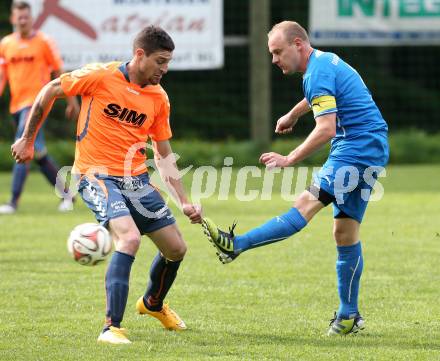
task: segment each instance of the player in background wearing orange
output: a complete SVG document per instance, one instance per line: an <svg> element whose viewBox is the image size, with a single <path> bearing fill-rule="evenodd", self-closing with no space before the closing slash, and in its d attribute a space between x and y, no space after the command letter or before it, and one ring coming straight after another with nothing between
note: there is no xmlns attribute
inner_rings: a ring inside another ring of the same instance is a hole
<svg viewBox="0 0 440 361"><path fill-rule="evenodd" d="M65 74L46 85L39 94L33 106L22 137L12 145L12 153L17 162L21 163L32 159L34 142L37 132L51 108L55 98L76 95L82 95L82 105L77 130L75 160L73 173L80 174L79 191L85 203L94 213L97 220L108 227L115 243L115 251L109 264L105 280L107 299L106 322L97 342L116 344L130 344L125 330L121 326L128 295L130 270L140 244L141 235L145 234L153 241L159 250L151 266L149 280L145 294L138 299L136 306L138 313L152 316L160 320L165 328L172 330L185 330L186 326L179 316L163 301L176 277L179 266L186 252L186 245L177 226L173 215L156 189L150 185L146 166L145 146L149 137L152 141L155 161L162 178L178 202L184 214L194 223L201 223L201 208L190 203L184 191L169 141L172 135L169 123L170 106L167 95L159 84L162 77L167 71L174 47L174 43L168 34L160 28L151 26L145 28L136 36L133 46L133 58L128 62L116 62L104 64L92 64L81 69Z"/></svg>
<svg viewBox="0 0 440 361"><path fill-rule="evenodd" d="M16 140L23 134L24 125L32 104L41 88L51 80L51 74L57 78L62 72L62 61L51 40L42 32L33 30L33 21L30 4L20 1L12 3L11 12L11 22L15 31L11 34L4 37L0 44L0 95L2 94L7 81L9 84L11 97L10 110L16 124ZM29 171L29 163L24 164L15 164L13 169L12 186L12 194L9 204L0 205L0 214L11 214L15 212ZM49 156L45 144L43 130L39 130L35 144L35 160L38 164L41 171L52 185L56 185L56 179L59 168ZM65 116L76 119L79 111L79 105L74 97L69 97ZM72 209L71 197L67 197L59 204L59 211L65 211Z"/></svg>

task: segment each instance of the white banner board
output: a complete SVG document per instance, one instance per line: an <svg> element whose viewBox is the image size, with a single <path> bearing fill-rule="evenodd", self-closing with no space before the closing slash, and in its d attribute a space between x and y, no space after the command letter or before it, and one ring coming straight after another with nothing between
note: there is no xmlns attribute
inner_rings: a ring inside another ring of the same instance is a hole
<svg viewBox="0 0 440 361"><path fill-rule="evenodd" d="M91 62L106 62L116 60L129 60L132 55L132 42L137 32L147 25L158 25L168 32L175 42L176 47L170 69L179 70L208 69L223 67L223 0L30 0L36 25L55 40L65 62L65 69L74 69Z"/></svg>
<svg viewBox="0 0 440 361"><path fill-rule="evenodd" d="M440 0L310 0L309 25L311 40L315 45L435 45L440 44Z"/></svg>

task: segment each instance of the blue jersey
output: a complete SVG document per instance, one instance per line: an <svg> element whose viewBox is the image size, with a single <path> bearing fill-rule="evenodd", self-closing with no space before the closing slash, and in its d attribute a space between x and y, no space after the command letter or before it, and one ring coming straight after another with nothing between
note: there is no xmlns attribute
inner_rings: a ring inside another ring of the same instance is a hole
<svg viewBox="0 0 440 361"><path fill-rule="evenodd" d="M332 141L354 138L362 133L375 132L382 132L386 134L388 127L373 99L370 92L357 71L337 56L336 54L314 50L310 57L306 71L303 77L303 88L304 94L314 113L315 118L322 115L330 113L336 113L337 121L336 138Z"/></svg>
<svg viewBox="0 0 440 361"><path fill-rule="evenodd" d="M336 135L333 139L329 157L321 169L314 177L314 184L335 197L334 206L334 216L339 217L342 213L361 223L368 203L368 196L364 195L366 191L370 192L378 173L371 177L371 169L377 172L387 164L389 154L387 138L387 132L388 128L368 89L355 69L343 61L336 54L314 50L311 55L303 79L303 88L305 96L312 108L315 118L325 114L336 113ZM347 180L351 187L350 191L345 187Z"/></svg>

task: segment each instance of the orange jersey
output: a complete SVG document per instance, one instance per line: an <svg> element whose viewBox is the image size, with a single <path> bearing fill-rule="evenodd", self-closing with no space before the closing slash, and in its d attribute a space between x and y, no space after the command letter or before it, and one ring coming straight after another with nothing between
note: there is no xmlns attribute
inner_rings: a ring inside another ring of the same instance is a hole
<svg viewBox="0 0 440 361"><path fill-rule="evenodd" d="M83 68L64 74L60 77L62 89L67 96L82 95L82 103L77 130L74 172L83 174L90 173L106 173L113 176L136 175L143 173L147 170L146 164L145 147L149 137L156 142L171 138L171 130L169 124L170 107L167 95L160 85L151 85L143 87L129 82L125 63L117 62L103 64L99 63L87 65Z"/></svg>
<svg viewBox="0 0 440 361"><path fill-rule="evenodd" d="M10 112L14 113L24 108L32 105L37 95L43 86L51 80L51 72L57 70L61 69L63 65L62 60L54 44L46 35L38 31L28 38L23 38L17 33L13 33L3 38L0 44L0 63L3 67L9 82L11 97L10 108Z"/></svg>

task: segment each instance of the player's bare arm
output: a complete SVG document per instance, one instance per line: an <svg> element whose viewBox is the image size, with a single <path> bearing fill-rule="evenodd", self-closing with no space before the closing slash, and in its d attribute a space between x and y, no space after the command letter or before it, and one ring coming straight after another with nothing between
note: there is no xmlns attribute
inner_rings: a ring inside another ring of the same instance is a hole
<svg viewBox="0 0 440 361"><path fill-rule="evenodd" d="M79 103L76 97L72 96L74 97L68 97L66 98L67 106L65 112L66 117L72 121L76 121L79 115L80 109ZM52 72L53 79L54 78L59 78L62 73L63 73L63 70L56 70Z"/></svg>
<svg viewBox="0 0 440 361"><path fill-rule="evenodd" d="M39 93L34 103L27 119L23 136L16 141L11 147L12 155L18 163L25 163L33 158L35 138L40 128L51 109L56 98L64 97L65 95L61 87L60 79L57 78L43 87Z"/></svg>
<svg viewBox="0 0 440 361"><path fill-rule="evenodd" d="M305 159L331 140L336 135L336 113L331 113L320 116L316 118L316 126L303 143L286 156L273 152L262 154L259 162L269 167L284 167L295 164Z"/></svg>
<svg viewBox="0 0 440 361"><path fill-rule="evenodd" d="M278 119L275 131L275 133L284 134L291 133L299 118L304 115L308 113L311 109L306 99L304 99L297 103L289 112Z"/></svg>
<svg viewBox="0 0 440 361"><path fill-rule="evenodd" d="M168 140L162 141L153 142L153 146L155 162L163 181L167 186L173 196L181 207L185 215L190 219L192 223L201 223L202 219L202 214L201 207L191 204L186 195L181 181L179 172L171 146Z"/></svg>
<svg viewBox="0 0 440 361"><path fill-rule="evenodd" d="M5 72L4 66L0 65L0 95L1 97L3 93L6 86L7 79L6 74L6 70Z"/></svg>

